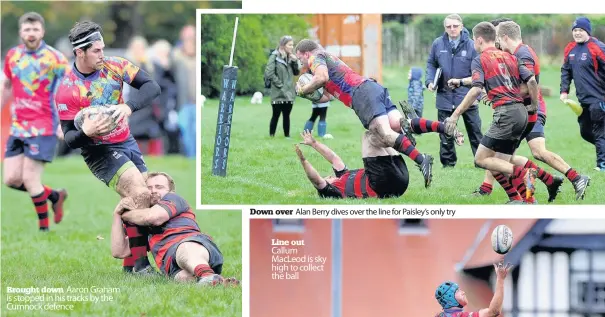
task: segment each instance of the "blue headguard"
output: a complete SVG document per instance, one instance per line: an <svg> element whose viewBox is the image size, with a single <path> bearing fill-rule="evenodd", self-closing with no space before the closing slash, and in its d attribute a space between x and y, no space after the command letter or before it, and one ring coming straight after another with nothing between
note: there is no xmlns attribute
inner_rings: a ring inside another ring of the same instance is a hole
<svg viewBox="0 0 605 317"><path fill-rule="evenodd" d="M445 309L456 307L463 307L455 298L455 293L460 288L458 284L450 281L446 281L440 285L437 289L435 293L435 297L441 306Z"/></svg>

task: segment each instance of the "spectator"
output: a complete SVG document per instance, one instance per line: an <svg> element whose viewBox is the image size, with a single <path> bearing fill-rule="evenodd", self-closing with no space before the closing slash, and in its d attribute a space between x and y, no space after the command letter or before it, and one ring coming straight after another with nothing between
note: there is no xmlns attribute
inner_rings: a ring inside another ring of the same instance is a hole
<svg viewBox="0 0 605 317"><path fill-rule="evenodd" d="M280 115L283 115L282 122L285 137L290 137L290 115L296 95L294 80L294 76L298 75L300 71L300 67L297 57L293 54L294 44L292 36L284 36L280 39L278 47L271 54L265 69L265 77L271 81L271 94L272 116L270 122L270 136L274 137Z"/></svg>
<svg viewBox="0 0 605 317"><path fill-rule="evenodd" d="M429 91L436 91L436 106L438 110L438 121L443 121L451 115L467 94L469 88L461 85L454 87L448 87L447 83L452 79L461 79L471 77L471 62L478 55L474 48L474 41L470 38L468 30L464 28L462 18L456 14L450 14L444 20L445 33L434 40L427 63L426 76L426 85ZM474 156L482 138L481 125L477 102L463 114L463 119ZM453 167L457 162L454 140L446 138L444 134L440 134L440 161L444 167ZM442 72L435 88L433 84L438 67Z"/></svg>
<svg viewBox="0 0 605 317"><path fill-rule="evenodd" d="M150 56L154 69L154 78L161 88L161 93L158 103L160 109L158 119L165 137L164 141L165 147L166 154L180 154L180 142L178 125L177 102L177 90L172 65L171 55L172 47L168 41L164 40L157 40L151 47Z"/></svg>
<svg viewBox="0 0 605 317"><path fill-rule="evenodd" d="M178 119L185 156L190 158L194 158L196 154L196 112L197 108L196 103L196 67L195 48L196 50L195 26L187 25L181 31L181 38L182 46L174 51L175 61L174 67L176 78Z"/></svg>
<svg viewBox="0 0 605 317"><path fill-rule="evenodd" d="M592 30L590 19L583 17L578 17L572 26L573 41L566 46L564 54L564 63L561 69L560 99L565 102L568 98L570 85L573 79L576 90L576 95L583 109L578 121L582 138L596 147L597 165L594 170L605 171L605 44L597 39L591 36Z"/></svg>
<svg viewBox="0 0 605 317"><path fill-rule="evenodd" d="M162 155L161 132L158 122L157 112L159 109L158 100L156 99L151 106L142 108L138 111L133 112L129 119L129 123L132 135L136 139L141 151L145 155ZM138 36L134 36L130 42L125 57L133 63L154 77L155 73L154 65L148 55L148 42L144 37ZM133 99L140 91L127 85L124 85L124 100Z"/></svg>
<svg viewBox="0 0 605 317"><path fill-rule="evenodd" d="M424 87L422 83L422 69L419 67L412 67L409 72L408 77L409 81L408 90L408 103L412 106L416 113L418 117L423 118L423 113L424 99L423 97Z"/></svg>

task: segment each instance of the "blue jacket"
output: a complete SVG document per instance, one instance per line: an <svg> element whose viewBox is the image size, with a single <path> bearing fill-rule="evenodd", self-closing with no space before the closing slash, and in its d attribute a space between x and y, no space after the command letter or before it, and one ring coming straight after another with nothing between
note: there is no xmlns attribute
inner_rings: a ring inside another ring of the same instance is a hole
<svg viewBox="0 0 605 317"><path fill-rule="evenodd" d="M564 56L564 63L561 69L561 78L560 93L568 93L572 79L575 83L576 95L583 107L588 107L593 104L600 103L605 101L605 44L595 38L591 38L585 43L577 44L575 41L568 44L565 49Z"/></svg>
<svg viewBox="0 0 605 317"><path fill-rule="evenodd" d="M437 109L452 111L460 104L468 92L470 88L462 86L453 90L447 87L447 80L454 78L462 79L471 76L471 64L473 59L479 55L474 48L474 43L470 37L467 29L463 29L460 36L460 41L454 52L450 47L448 34L444 32L444 35L435 39L433 43L429 57L427 61L425 86L427 87L434 80L437 68L441 67L442 73L437 85L437 92L436 105ZM477 107L475 103L472 108Z"/></svg>

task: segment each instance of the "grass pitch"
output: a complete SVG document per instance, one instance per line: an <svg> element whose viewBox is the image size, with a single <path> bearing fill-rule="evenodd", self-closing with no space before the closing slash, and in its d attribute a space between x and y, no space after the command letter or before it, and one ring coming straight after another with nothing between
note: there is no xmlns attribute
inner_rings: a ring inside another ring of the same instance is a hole
<svg viewBox="0 0 605 317"><path fill-rule="evenodd" d="M319 198L314 188L307 179L294 151L294 144L301 141L299 134L311 113L311 103L305 99L297 98L291 116L291 139L284 138L280 120L275 138L269 138L269 122L271 115L270 99L265 97L262 105L252 105L248 97L240 97L235 103L227 174L225 178L212 176L212 160L219 100L207 100L202 115L202 204L371 204L382 203L401 204L502 204L508 200L504 190L495 182L493 195L485 197L475 197L470 194L482 183L485 171L474 167L472 154L462 119L458 125L465 135L465 145L457 147L458 161L454 169L443 169L439 161L439 138L437 134L426 134L417 137L417 149L422 153L429 153L435 157L433 183L429 189L424 188L422 175L412 160L405 158L410 174L410 186L401 198L382 200L373 199L361 200L348 199L343 201ZM543 86L552 89L553 95L546 98L548 115L546 129L547 148L557 153L579 172L590 176L592 180L584 201L576 201L573 186L566 180L554 204L605 204L605 196L599 194L600 189L605 188L605 175L594 170L596 157L594 146L581 139L576 115L558 99L560 73L558 67L543 67L540 79ZM327 113L328 132L335 137L331 140L321 140L336 152L351 169L362 168L361 151L361 137L364 130L356 115L339 101L334 100ZM407 98L408 70L384 69L383 80L394 102ZM315 150L302 146L307 158L323 176L331 173L331 166ZM434 94L425 91L424 117L433 120L437 118ZM481 103L480 111L484 132L489 127L493 111ZM548 196L544 184L538 184L536 196L539 203L546 203ZM525 141L517 153L531 158L530 151ZM545 164L536 161L539 166L556 175L561 175Z"/></svg>
<svg viewBox="0 0 605 317"><path fill-rule="evenodd" d="M112 258L110 252L110 231L113 209L120 198L91 174L80 156L71 158L59 159L48 166L44 175L44 183L54 187L66 187L69 192L63 221L58 225L51 223L49 233L38 233L37 221L32 202L24 193L2 187L1 243L2 316L226 316L242 316L241 288L204 288L193 284L185 285L172 282L161 276L153 277L132 277L122 273L122 261ZM223 275L241 278L241 211L197 211L196 216L201 230L214 237L225 258ZM191 176L196 167L194 161L178 157L152 158L145 159L150 170L166 171L173 176L177 185L177 191L195 208L195 179ZM21 288L62 288L65 293L69 287L76 289L73 293L54 294L42 301L33 294L27 297L9 299L8 295L6 287ZM42 309L26 310L13 310L17 304L41 305ZM44 309L45 304L73 305L72 309ZM74 296L70 300L54 296ZM112 288L103 293L100 288Z"/></svg>

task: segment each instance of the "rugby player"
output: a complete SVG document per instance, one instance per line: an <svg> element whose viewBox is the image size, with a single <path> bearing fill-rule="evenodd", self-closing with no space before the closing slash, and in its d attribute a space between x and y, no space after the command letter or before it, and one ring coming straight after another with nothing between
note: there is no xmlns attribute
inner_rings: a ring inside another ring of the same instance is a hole
<svg viewBox="0 0 605 317"><path fill-rule="evenodd" d="M577 171L570 166L557 154L546 149L544 127L546 120L546 104L540 90L539 93L539 105L535 123L530 131L526 131L525 138L534 158L547 164L556 170L564 174L573 185L576 193L576 199L583 199L590 179L588 176L578 174ZM496 26L497 34L496 46L501 49L516 56L519 61L525 64L528 69L534 73L537 82L539 83L540 67L539 60L534 50L528 45L523 43L520 26L510 19L503 18L492 21L492 25ZM549 195L548 201L552 202L555 198L564 179L558 176L554 176L540 168L532 161L524 157L517 155L513 155L512 162L516 165L522 165L535 168L538 172L538 177L547 187ZM492 182L491 178L486 178L477 192L482 195L487 195L491 193ZM526 106L532 101L526 96L525 101Z"/></svg>
<svg viewBox="0 0 605 317"><path fill-rule="evenodd" d="M117 258L124 258L130 255L127 239L122 228L122 221L136 224L142 226L150 227L149 236L150 248L157 266L163 274L177 281L190 281L197 280L199 284L211 285L224 284L239 284L238 280L234 278L224 279L221 275L223 263L223 255L211 237L202 233L195 219L195 215L186 200L175 193L176 187L173 178L166 173L160 172L149 173L146 183L151 193L151 207L145 208L136 208L131 197L124 197L115 209L114 220L112 226L112 255Z"/></svg>
<svg viewBox="0 0 605 317"><path fill-rule="evenodd" d="M391 148L410 157L418 166L424 177L425 187L429 187L432 180L432 173L433 157L428 154L421 154L403 132L401 125L402 115L392 102L387 89L383 87L374 80L357 74L348 66L338 58L326 51L315 42L308 39L303 39L297 44L295 51L298 58L304 66L309 68L314 77L310 82L303 86L296 84L297 95L304 96L322 87L331 95L343 102L345 106L353 109L360 120L365 129L371 131L374 136L381 139L379 143Z"/></svg>
<svg viewBox="0 0 605 317"><path fill-rule="evenodd" d="M382 139L371 131L365 131L362 140L362 157L364 168L350 171L340 157L324 144L314 139L310 131L306 130L301 135L303 139L302 143L311 147L323 156L331 165L335 175L333 176L322 177L306 159L298 145L295 146L295 150L309 180L317 190L319 196L323 198L356 198L361 199L373 197L380 198L399 197L403 195L407 189L409 181L408 169L402 156L392 148L382 143Z"/></svg>
<svg viewBox="0 0 605 317"><path fill-rule="evenodd" d="M515 166L510 161L522 138L528 124L528 114L537 111L538 105L538 85L532 72L525 66L519 63L514 56L495 47L496 35L496 28L490 22L482 22L473 27L473 36L475 44L475 48L480 54L472 63L472 87L462 103L445 122L447 130L453 131L460 116L480 95L484 87L494 110L494 119L489 129L483 138L475 156L475 162L477 166L496 173L496 179L502 178L501 174L509 175L510 183L521 192L528 190L526 197L529 201L533 200L533 194L535 190L535 179L537 172L534 168L522 166ZM527 107L523 104L524 100L521 96L521 83L526 81L531 99L531 104Z"/></svg>
<svg viewBox="0 0 605 317"><path fill-rule="evenodd" d="M81 148L81 155L92 173L122 197L131 197L138 208L148 208L151 195L145 183L147 168L139 148L129 129L128 118L132 112L147 106L160 94L160 87L147 73L127 60L119 57L104 57L104 45L101 26L93 22L85 21L76 23L70 32L69 38L76 56L73 67L62 80L56 99L66 144L72 148ZM124 261L124 270L128 272L145 272L151 268L147 255L147 240L138 238L146 235L143 228L137 228L131 224L125 223L127 234L130 239L131 256ZM87 107L102 107L110 110L111 115L99 115L93 120L85 116L81 130L76 129L74 119L79 111ZM125 83L140 91L136 98L123 103L122 90ZM119 124L111 131L112 122Z"/></svg>
<svg viewBox="0 0 605 317"><path fill-rule="evenodd" d="M458 284L450 281L446 281L439 286L435 292L435 298L444 310L434 317L496 317L501 315L504 293L504 282L508 273L513 267L510 263L505 264L499 263L494 265L496 276L496 283L493 297L488 307L475 312L464 312L464 307L468 305L468 301L465 292L460 288Z"/></svg>
<svg viewBox="0 0 605 317"><path fill-rule="evenodd" d="M42 16L35 12L28 12L19 18L19 36L23 43L9 50L4 61L4 73L6 77L2 93L2 108L12 96L11 109L12 122L3 164L3 182L9 187L29 194L34 205L38 220L39 231L49 231L48 206L47 200L51 202L55 223L60 223L63 217L63 207L68 192L64 189L55 190L41 183L45 164L53 161L60 129L54 99L55 91L65 73L68 62L65 56L54 48L44 42L45 22Z"/></svg>

